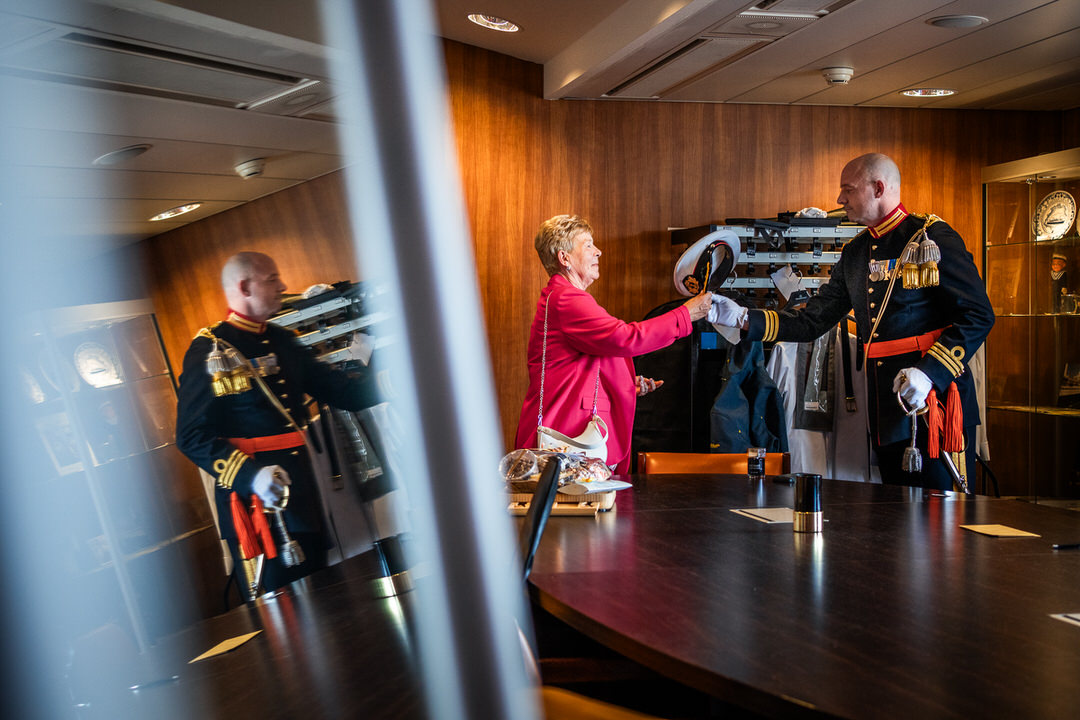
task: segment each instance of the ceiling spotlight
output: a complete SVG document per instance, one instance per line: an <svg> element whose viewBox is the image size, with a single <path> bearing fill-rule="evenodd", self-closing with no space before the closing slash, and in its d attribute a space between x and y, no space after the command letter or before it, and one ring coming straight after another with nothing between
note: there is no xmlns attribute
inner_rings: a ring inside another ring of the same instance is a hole
<svg viewBox="0 0 1080 720"><path fill-rule="evenodd" d="M468 14L468 19L474 23L483 27L503 32L516 32L520 29L517 25L510 21L496 16L483 14Z"/></svg>
<svg viewBox="0 0 1080 720"><path fill-rule="evenodd" d="M200 207L202 203L196 202L174 207L150 218L150 221L157 221L169 219L192 211Z"/></svg>
<svg viewBox="0 0 1080 720"><path fill-rule="evenodd" d="M135 144L137 145L128 146L102 155L93 160L92 164L98 166L110 166L117 165L132 159L144 153L153 146L149 144Z"/></svg>
<svg viewBox="0 0 1080 720"><path fill-rule="evenodd" d="M933 18L926 21L929 25L937 27L957 29L976 27L988 22L988 18L974 15L947 15Z"/></svg>
<svg viewBox="0 0 1080 720"><path fill-rule="evenodd" d="M829 85L844 85L848 84L853 76L854 70L850 67L828 67L821 70L822 74L824 78Z"/></svg>
<svg viewBox="0 0 1080 720"><path fill-rule="evenodd" d="M900 91L902 95L913 97L941 97L953 95L957 92L953 89L939 88L913 88L908 90Z"/></svg>

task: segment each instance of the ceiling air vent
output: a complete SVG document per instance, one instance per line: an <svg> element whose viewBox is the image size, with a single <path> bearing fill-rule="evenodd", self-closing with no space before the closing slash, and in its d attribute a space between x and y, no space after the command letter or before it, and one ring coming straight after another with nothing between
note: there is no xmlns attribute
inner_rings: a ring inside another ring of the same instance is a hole
<svg viewBox="0 0 1080 720"><path fill-rule="evenodd" d="M76 32L71 32L7 55L0 60L6 73L55 82L223 106L240 107L293 90L308 79L177 52L171 50Z"/></svg>
<svg viewBox="0 0 1080 720"><path fill-rule="evenodd" d="M766 42L759 38L697 38L679 50L659 60L618 85L604 95L609 97L651 99L662 97L666 92L707 72L711 72L753 51Z"/></svg>

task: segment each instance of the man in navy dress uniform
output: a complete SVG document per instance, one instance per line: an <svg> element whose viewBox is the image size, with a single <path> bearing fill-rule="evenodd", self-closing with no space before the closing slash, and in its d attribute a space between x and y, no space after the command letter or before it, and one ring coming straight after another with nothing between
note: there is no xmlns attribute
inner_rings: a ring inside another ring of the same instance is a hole
<svg viewBox="0 0 1080 720"><path fill-rule="evenodd" d="M243 566L233 512L235 502L248 513L254 496L267 507L277 507L287 493L283 517L287 530L303 551L304 561L290 567L281 556L264 563L262 587L268 592L326 566L329 543L323 520L322 503L306 445L307 396L347 410L361 410L380 402L373 372L365 370L355 377L318 361L311 350L298 343L294 332L266 323L280 309L285 288L273 259L261 253L242 252L229 259L222 269L222 283L229 310L227 318L199 331L185 355L178 394L177 444L182 453L214 478L219 524L232 553L237 571Z"/></svg>
<svg viewBox="0 0 1080 720"><path fill-rule="evenodd" d="M889 157L875 153L854 158L842 170L838 203L845 208L848 218L867 227L845 246L829 280L801 310L749 310L720 295L713 295L720 324L743 328L749 340L806 342L818 338L853 310L860 339L865 345L871 441L876 452L883 482L952 490L953 479L940 455L949 450L959 472L970 480L974 474L974 431L979 418L976 390L967 364L983 342L995 320L983 282L961 237L945 222L933 215L910 214L900 201L900 171ZM896 400L898 392L909 406L926 412L927 422L919 420L916 435L917 454L912 449L912 419Z"/></svg>

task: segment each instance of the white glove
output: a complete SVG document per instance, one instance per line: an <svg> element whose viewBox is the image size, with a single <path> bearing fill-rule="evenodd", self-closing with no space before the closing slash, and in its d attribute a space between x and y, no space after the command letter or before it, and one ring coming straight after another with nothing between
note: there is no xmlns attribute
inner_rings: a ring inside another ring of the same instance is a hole
<svg viewBox="0 0 1080 720"><path fill-rule="evenodd" d="M277 507L280 500L284 493L284 487L291 484L291 480L285 470L279 465L264 466L255 476L252 483L252 490L262 501L266 507Z"/></svg>
<svg viewBox="0 0 1080 720"><path fill-rule="evenodd" d="M712 298L712 304L707 317L708 322L734 328L741 328L748 315L748 309L721 295L714 294Z"/></svg>
<svg viewBox="0 0 1080 720"><path fill-rule="evenodd" d="M909 406L920 409L926 405L927 395L933 387L933 383L927 375L917 368L911 367L900 371L894 379L893 386L893 392L899 392L901 397Z"/></svg>
<svg viewBox="0 0 1080 720"><path fill-rule="evenodd" d="M360 332L356 332L348 347L348 355L350 359L357 360L366 366L368 364L374 348L372 340L368 335Z"/></svg>

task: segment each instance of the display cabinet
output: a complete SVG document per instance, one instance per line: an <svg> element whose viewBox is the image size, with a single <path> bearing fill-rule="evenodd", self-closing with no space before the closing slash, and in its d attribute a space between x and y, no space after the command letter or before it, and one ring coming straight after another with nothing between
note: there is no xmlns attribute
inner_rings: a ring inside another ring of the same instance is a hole
<svg viewBox="0 0 1080 720"><path fill-rule="evenodd" d="M40 485L43 504L58 518L55 549L66 585L94 595L97 601L85 607L109 609L111 616L80 616L74 635L111 623L125 627L141 647L200 618L205 613L199 591L212 592L200 574L198 558L220 553L211 513L197 470L175 448L176 388L149 302L135 301L57 309L42 314L20 370L27 416L41 442Z"/></svg>
<svg viewBox="0 0 1080 720"><path fill-rule="evenodd" d="M1080 148L1062 151L984 168L982 173L984 204L984 266L987 291L998 319L986 342L987 425L992 463L1002 494L1038 497L1080 498L1080 243L1076 223L1076 198L1080 196Z"/></svg>

